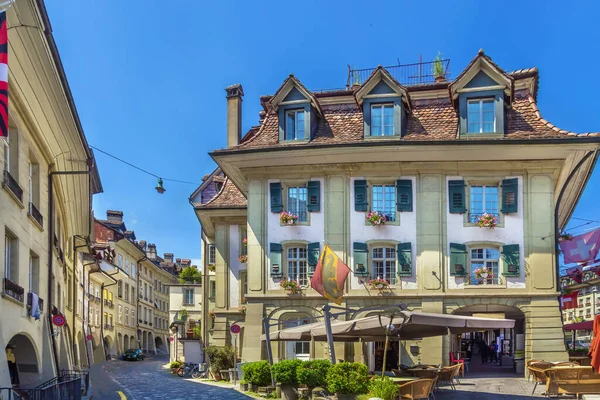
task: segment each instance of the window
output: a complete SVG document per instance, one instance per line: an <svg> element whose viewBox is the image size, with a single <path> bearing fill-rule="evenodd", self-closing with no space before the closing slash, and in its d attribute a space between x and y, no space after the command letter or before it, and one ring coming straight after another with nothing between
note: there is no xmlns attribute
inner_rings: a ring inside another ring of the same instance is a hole
<svg viewBox="0 0 600 400"><path fill-rule="evenodd" d="M112 304L113 298L113 292L108 292L108 299Z"/></svg>
<svg viewBox="0 0 600 400"><path fill-rule="evenodd" d="M125 289L124 293L125 301L129 302L129 284L126 283L125 285Z"/></svg>
<svg viewBox="0 0 600 400"><path fill-rule="evenodd" d="M100 298L99 289L100 289L98 285L95 285L94 290L95 296L96 298Z"/></svg>
<svg viewBox="0 0 600 400"><path fill-rule="evenodd" d="M491 133L495 132L495 120L494 99L474 99L472 100L468 100L467 107L467 114L468 133Z"/></svg>
<svg viewBox="0 0 600 400"><path fill-rule="evenodd" d="M4 165L3 168L4 171L10 171L10 147L8 143L8 139L6 137L3 143Z"/></svg>
<svg viewBox="0 0 600 400"><path fill-rule="evenodd" d="M113 321L113 314L109 314L109 324L112 328L114 326Z"/></svg>
<svg viewBox="0 0 600 400"><path fill-rule="evenodd" d="M129 326L129 308L125 308L125 325L128 326Z"/></svg>
<svg viewBox="0 0 600 400"><path fill-rule="evenodd" d="M121 323L123 322L123 309L122 305L119 304L118 307L118 322Z"/></svg>
<svg viewBox="0 0 600 400"><path fill-rule="evenodd" d="M129 273L129 268L130 264L128 260L126 260L125 263L125 271L128 275Z"/></svg>
<svg viewBox="0 0 600 400"><path fill-rule="evenodd" d="M244 227L240 226L240 255L247 255L247 230L245 226Z"/></svg>
<svg viewBox="0 0 600 400"><path fill-rule="evenodd" d="M381 213L385 216L387 220L392 222L396 220L396 189L395 185L372 185L371 199L372 207L371 211L376 211Z"/></svg>
<svg viewBox="0 0 600 400"><path fill-rule="evenodd" d="M104 312L104 324L107 325L108 325L108 313L106 312Z"/></svg>
<svg viewBox="0 0 600 400"><path fill-rule="evenodd" d="M305 135L305 110L290 110L286 111L285 134L285 140L293 140L304 139Z"/></svg>
<svg viewBox="0 0 600 400"><path fill-rule="evenodd" d="M103 298L106 300L108 300L108 291L107 289L103 289Z"/></svg>
<svg viewBox="0 0 600 400"><path fill-rule="evenodd" d="M4 143L4 169L9 172L11 176L15 179L17 179L19 175L18 172L18 160L19 148L18 150L19 133L17 129L10 129L9 134Z"/></svg>
<svg viewBox="0 0 600 400"><path fill-rule="evenodd" d="M131 320L132 326L135 326L136 324L135 315L135 311L133 308L131 311Z"/></svg>
<svg viewBox="0 0 600 400"><path fill-rule="evenodd" d="M499 257L500 253L497 248L475 248L470 250L470 284L475 285L487 283L490 284L499 284ZM480 270L485 267L492 272L491 277L489 274L487 277L477 278L475 271Z"/></svg>
<svg viewBox="0 0 600 400"><path fill-rule="evenodd" d="M307 221L307 188L299 186L297 187L287 187L287 211L294 214L298 216L298 220L302 222Z"/></svg>
<svg viewBox="0 0 600 400"><path fill-rule="evenodd" d="M121 298L123 297L123 283L120 279L118 282L118 297Z"/></svg>
<svg viewBox="0 0 600 400"><path fill-rule="evenodd" d="M136 277L136 268L135 263L132 262L130 265L131 269L131 275L132 277Z"/></svg>
<svg viewBox="0 0 600 400"><path fill-rule="evenodd" d="M119 254L118 257L118 267L121 269L123 269L123 256Z"/></svg>
<svg viewBox="0 0 600 400"><path fill-rule="evenodd" d="M210 288L209 297L214 298L216 297L216 283L215 281L211 281L210 284Z"/></svg>
<svg viewBox="0 0 600 400"><path fill-rule="evenodd" d="M296 342L290 342L286 345L287 349L286 359L293 359L310 360L310 341L298 341ZM284 324L284 328L290 328L310 323L309 320L293 320L291 321L286 321Z"/></svg>
<svg viewBox="0 0 600 400"><path fill-rule="evenodd" d="M39 175L39 164L32 160L30 160L29 165L28 183L29 189L29 203L37 207L40 205L40 198Z"/></svg>
<svg viewBox="0 0 600 400"><path fill-rule="evenodd" d="M29 291L38 294L39 292L39 257L35 253L31 252L29 259Z"/></svg>
<svg viewBox="0 0 600 400"><path fill-rule="evenodd" d="M499 195L498 186L471 185L470 188L470 196L469 200L470 204L469 213L469 223L476 223L481 214L486 213L493 215L497 218L499 217Z"/></svg>
<svg viewBox="0 0 600 400"><path fill-rule="evenodd" d="M393 104L379 104L371 106L371 136L394 136L394 113Z"/></svg>
<svg viewBox="0 0 600 400"><path fill-rule="evenodd" d="M5 249L4 270L5 272L4 277L13 283L18 284L18 278L19 274L18 269L18 239L7 229L5 229Z"/></svg>
<svg viewBox="0 0 600 400"><path fill-rule="evenodd" d="M288 279L292 280L296 280L302 286L308 286L307 261L307 251L306 247L294 247L287 249L287 253Z"/></svg>
<svg viewBox="0 0 600 400"><path fill-rule="evenodd" d="M372 262L373 276L386 280L392 284L396 284L396 249L393 247L376 247L372 249Z"/></svg>
<svg viewBox="0 0 600 400"><path fill-rule="evenodd" d="M208 265L215 265L216 263L216 249L215 245L212 244L208 246Z"/></svg>

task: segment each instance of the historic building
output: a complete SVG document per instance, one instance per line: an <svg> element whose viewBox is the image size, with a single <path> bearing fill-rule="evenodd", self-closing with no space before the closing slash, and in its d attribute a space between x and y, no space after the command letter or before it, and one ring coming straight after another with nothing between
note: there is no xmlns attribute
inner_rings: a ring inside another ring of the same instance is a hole
<svg viewBox="0 0 600 400"><path fill-rule="evenodd" d="M218 167L189 198L202 227L203 265L207 284L204 288L208 301L203 321L210 311L214 324L202 334L208 344L230 343L229 325L242 320L240 357L248 361L266 358L265 343L258 340L263 331L263 317L271 318L274 328L306 323L319 316L326 301L310 288L310 280L324 242L351 268L342 305L356 311L340 318L360 317L368 313L359 309L404 303L410 310L510 318L516 320L515 329L485 333L481 340L507 340L507 353L523 352L527 359L564 360L566 356L558 297L556 233L565 226L596 163L600 135L568 133L544 119L537 106L539 76L536 67L506 73L481 50L457 77L450 81L444 74L415 81L404 79L403 66L352 71L345 90L312 92L291 74L274 95L261 97L260 123L242 136L242 85L227 87L227 148L210 153ZM401 342L394 350L404 362L445 363L458 338L437 337ZM273 343L274 359L325 357L328 349L322 342ZM372 369L380 368L380 344L336 344L336 356L367 362ZM369 281L379 277L387 282L384 288L374 287ZM297 282L300 290L290 290L289 279ZM295 215L289 224L288 212Z"/></svg>
<svg viewBox="0 0 600 400"><path fill-rule="evenodd" d="M91 197L102 190L94 159L82 129L43 3L39 2L16 2L7 12L9 67L9 137L0 139L0 156L2 172L0 195L0 224L4 237L0 245L0 267L2 271L0 341L0 387L11 387L11 383L30 388L56 377L60 370L88 364L84 341L76 344L76 335L83 330L83 312L77 313L79 301L77 270L83 259L89 257L91 228ZM59 327L51 321L56 316L66 323ZM84 349L82 358L77 349Z"/></svg>

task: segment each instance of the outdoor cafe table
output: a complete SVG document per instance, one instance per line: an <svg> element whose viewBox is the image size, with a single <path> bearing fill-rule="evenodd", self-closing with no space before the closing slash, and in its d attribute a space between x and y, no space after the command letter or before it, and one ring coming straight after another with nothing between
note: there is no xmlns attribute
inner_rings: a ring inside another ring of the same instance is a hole
<svg viewBox="0 0 600 400"><path fill-rule="evenodd" d="M420 379L419 378L407 376L401 376L399 377L390 377L391 380L396 383L407 382L412 381Z"/></svg>

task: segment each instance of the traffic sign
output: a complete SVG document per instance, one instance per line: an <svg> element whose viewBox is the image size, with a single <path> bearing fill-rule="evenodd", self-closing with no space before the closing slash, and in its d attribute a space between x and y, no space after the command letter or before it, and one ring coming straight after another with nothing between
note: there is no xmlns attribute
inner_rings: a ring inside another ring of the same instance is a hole
<svg viewBox="0 0 600 400"><path fill-rule="evenodd" d="M52 320L53 324L59 327L62 327L66 322L64 315L58 314L54 316L53 316Z"/></svg>
<svg viewBox="0 0 600 400"><path fill-rule="evenodd" d="M241 329L242 328L238 325L236 324L232 324L230 328L231 333L236 334L240 333Z"/></svg>

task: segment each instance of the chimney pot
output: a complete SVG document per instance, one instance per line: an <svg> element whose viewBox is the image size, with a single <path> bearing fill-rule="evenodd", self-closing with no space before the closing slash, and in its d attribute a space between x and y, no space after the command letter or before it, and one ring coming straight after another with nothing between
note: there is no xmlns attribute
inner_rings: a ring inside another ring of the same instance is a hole
<svg viewBox="0 0 600 400"><path fill-rule="evenodd" d="M227 94L226 96L227 100L227 147L230 148L238 145L241 139L242 121L242 98L244 94L241 84L235 84L229 86L225 89Z"/></svg>
<svg viewBox="0 0 600 400"><path fill-rule="evenodd" d="M173 253L164 253L164 258L165 262L171 262L172 264L174 255Z"/></svg>
<svg viewBox="0 0 600 400"><path fill-rule="evenodd" d="M156 245L152 243L149 243L147 247L146 255L149 259L153 260L156 259L157 254L156 249Z"/></svg>
<svg viewBox="0 0 600 400"><path fill-rule="evenodd" d="M263 122L266 116L266 111L262 110L260 111L259 112L259 122Z"/></svg>
<svg viewBox="0 0 600 400"><path fill-rule="evenodd" d="M119 224L123 222L123 213L122 211L114 210L107 210L106 214L108 222L115 223Z"/></svg>

